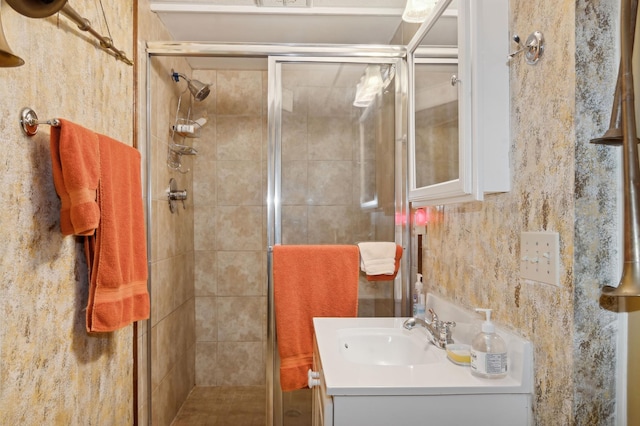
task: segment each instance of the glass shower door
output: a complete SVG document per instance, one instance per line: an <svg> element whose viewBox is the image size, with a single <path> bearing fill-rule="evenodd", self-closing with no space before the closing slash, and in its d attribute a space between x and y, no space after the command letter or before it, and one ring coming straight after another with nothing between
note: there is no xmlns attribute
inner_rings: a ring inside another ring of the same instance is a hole
<svg viewBox="0 0 640 426"><path fill-rule="evenodd" d="M398 241L396 222L397 196L396 157L400 92L399 76L400 61L376 58L289 58L271 57L269 64L269 149L268 244L353 244L364 241ZM273 382L267 384L273 394L273 425L311 426L311 389L281 393L279 381L279 372L271 280L269 284L269 342L268 355L274 358L266 365ZM394 281L371 283L362 278L359 285L359 316L394 316ZM365 84L373 84L371 91L365 91Z"/></svg>

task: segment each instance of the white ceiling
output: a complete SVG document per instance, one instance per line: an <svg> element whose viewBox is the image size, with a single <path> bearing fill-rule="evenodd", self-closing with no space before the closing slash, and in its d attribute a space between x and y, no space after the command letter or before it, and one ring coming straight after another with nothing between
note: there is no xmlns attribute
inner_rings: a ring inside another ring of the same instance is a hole
<svg viewBox="0 0 640 426"><path fill-rule="evenodd" d="M264 43L357 44L389 44L401 23L401 16L406 0L150 0L151 10L157 14L175 41ZM221 67L220 60L212 61L205 58L193 58L189 60L194 69ZM282 6L283 1L287 1L287 6ZM234 66L240 65L236 59ZM259 7L258 2L265 5Z"/></svg>
<svg viewBox="0 0 640 426"><path fill-rule="evenodd" d="M151 11L156 12L176 41L244 42L249 43L304 43L361 44L388 44L401 22L401 16L405 0L379 0L375 1L359 0L307 0L313 3L313 7L256 6L253 0L151 0ZM261 0L265 2L274 2L278 0ZM305 0L295 0L296 4Z"/></svg>

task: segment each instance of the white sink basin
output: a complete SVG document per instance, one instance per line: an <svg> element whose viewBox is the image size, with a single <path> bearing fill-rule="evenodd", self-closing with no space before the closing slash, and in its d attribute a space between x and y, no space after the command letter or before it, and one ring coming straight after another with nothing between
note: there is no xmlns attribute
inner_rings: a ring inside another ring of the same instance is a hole
<svg viewBox="0 0 640 426"><path fill-rule="evenodd" d="M457 365L448 360L445 351L427 343L427 334L424 329L418 327L410 331L403 328L404 318L313 318L318 353L322 362L321 368L328 395L460 395L493 394L531 394L533 387L533 360L531 343L501 327L495 327L508 345L508 376L500 379L483 379L471 375L468 366ZM427 298L427 307L435 310L441 319L456 322L456 326L453 330L453 337L456 343L468 343L477 331L478 315L460 308L430 293Z"/></svg>
<svg viewBox="0 0 640 426"><path fill-rule="evenodd" d="M348 361L359 364L388 366L417 365L438 362L440 358L434 353L436 349L428 343L424 333L410 332L404 329L379 327L381 328L350 328L338 330L338 345L340 354Z"/></svg>
<svg viewBox="0 0 640 426"><path fill-rule="evenodd" d="M508 345L508 375L495 380L472 376L469 366L456 364L447 359L446 352L427 342L427 334L424 328L418 327L410 331L403 328L404 318L324 318L314 318L314 365L318 370L314 384L321 388L314 396L314 404L321 403L325 418L330 418L334 426L346 426L366 424L373 426L424 424L425 419L432 425L463 425L467 424L532 426L533 354L531 343L501 327L495 327ZM478 316L434 295L427 295L427 308L433 308L443 320L457 322L452 335L457 343L468 343L478 329Z"/></svg>

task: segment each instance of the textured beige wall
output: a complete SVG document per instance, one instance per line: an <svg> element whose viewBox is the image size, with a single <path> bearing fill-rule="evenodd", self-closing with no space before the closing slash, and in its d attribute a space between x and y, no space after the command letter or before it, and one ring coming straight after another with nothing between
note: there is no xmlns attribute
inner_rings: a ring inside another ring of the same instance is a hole
<svg viewBox="0 0 640 426"><path fill-rule="evenodd" d="M429 290L442 294L468 308L485 307L494 309L496 321L532 340L535 350L534 424L613 424L615 405L615 350L616 328L615 315L599 302L602 284L617 284L615 273L617 242L615 238L615 155L611 148L589 144L589 139L601 135L608 124L617 66L614 49L617 25L617 6L604 1L586 2L547 0L532 2L510 1L511 31L524 37L534 30L542 30L547 41L544 56L536 66L528 66L520 57L511 62L511 147L512 189L509 193L490 195L482 202L445 206L442 223L429 225L423 260L423 269ZM553 231L560 235L560 286L554 286L521 279L519 275L520 232Z"/></svg>
<svg viewBox="0 0 640 426"><path fill-rule="evenodd" d="M133 68L115 60L97 48L95 39L79 33L75 24L61 16L32 20L18 14L6 4L2 4L1 13L5 33L12 49L27 62L22 67L0 69L0 102L3 119L0 123L0 159L3 208L0 214L0 295L0 425L62 424L67 425L125 425L133 423L132 402L132 326L105 335L88 335L85 330L85 309L87 298L87 273L81 242L73 237L62 238L59 227L59 201L52 182L48 126L42 126L34 138L23 136L18 124L19 110L25 106L33 107L42 119L62 117L131 145L133 132ZM105 3L105 13L116 46L133 58L133 14L131 1L119 0ZM73 6L94 24L99 31L105 30L101 13L92 2L78 2Z"/></svg>

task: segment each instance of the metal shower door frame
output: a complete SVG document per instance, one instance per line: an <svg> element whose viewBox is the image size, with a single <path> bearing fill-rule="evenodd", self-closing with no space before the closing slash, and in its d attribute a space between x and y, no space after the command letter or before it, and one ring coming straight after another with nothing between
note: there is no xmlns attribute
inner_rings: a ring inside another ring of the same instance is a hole
<svg viewBox="0 0 640 426"><path fill-rule="evenodd" d="M409 213L406 185L406 161L404 157L406 150L406 120L408 81L404 47L389 55L388 50L381 50L377 55L372 51L365 52L359 51L357 46L341 47L326 46L320 56L315 52L299 52L293 55L270 55L268 61L268 187L267 205L268 277L267 289L268 305L266 381L267 392L272 403L267 405L267 426L282 426L284 421L282 392L279 379L279 361L275 320L275 308L273 292L273 245L282 244L281 173L282 97L282 65L296 63L314 64L328 63L375 64L395 64L397 72L394 80L396 97L395 114L395 134L396 170L395 174L396 212L407 218ZM409 295L410 284L407 271L410 254L408 226L396 223L396 242L403 245L405 249L402 268L399 272L403 295ZM408 303L408 297L398 302L400 314L405 314Z"/></svg>

